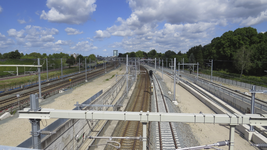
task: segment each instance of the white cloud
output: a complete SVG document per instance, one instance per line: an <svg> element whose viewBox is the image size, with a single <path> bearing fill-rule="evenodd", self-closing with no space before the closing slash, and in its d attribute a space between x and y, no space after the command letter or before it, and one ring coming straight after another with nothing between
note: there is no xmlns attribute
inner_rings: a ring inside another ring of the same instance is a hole
<svg viewBox="0 0 267 150"><path fill-rule="evenodd" d="M103 51L106 52L108 50L104 49Z"/></svg>
<svg viewBox="0 0 267 150"><path fill-rule="evenodd" d="M96 32L95 30L96 36L93 37L95 38L100 38L98 39L106 38L110 37L110 33L107 31L97 30Z"/></svg>
<svg viewBox="0 0 267 150"><path fill-rule="evenodd" d="M246 19L241 22L242 25L249 26L255 25L261 23L265 21L267 21L267 10L264 10L266 11L260 13L257 17L252 17L250 16Z"/></svg>
<svg viewBox="0 0 267 150"><path fill-rule="evenodd" d="M80 31L76 29L67 27L65 30L66 31L68 35L72 35L81 34L84 32L82 31Z"/></svg>
<svg viewBox="0 0 267 150"><path fill-rule="evenodd" d="M0 5L0 14L3 10L1 6Z"/></svg>
<svg viewBox="0 0 267 150"><path fill-rule="evenodd" d="M6 39L1 41L0 42L0 49L6 48L10 46L10 45L14 45L16 43L11 39Z"/></svg>
<svg viewBox="0 0 267 150"><path fill-rule="evenodd" d="M58 41L54 43L57 45L68 45L68 42L67 41L59 40Z"/></svg>
<svg viewBox="0 0 267 150"><path fill-rule="evenodd" d="M16 31L16 29L10 29L7 31L9 36L14 37L22 38L25 37L24 33L25 31L23 29L19 31Z"/></svg>
<svg viewBox="0 0 267 150"><path fill-rule="evenodd" d="M0 41L6 40L6 36L0 33Z"/></svg>
<svg viewBox="0 0 267 150"><path fill-rule="evenodd" d="M96 7L95 0L72 0L64 1L52 0L48 0L46 6L51 9L47 12L46 12L43 10L41 15L40 16L41 19L47 20L51 22L65 23L72 24L79 24L84 23L89 19L91 14L96 10Z"/></svg>
<svg viewBox="0 0 267 150"><path fill-rule="evenodd" d="M132 11L131 15L125 19L118 17L117 20L118 24L114 25L103 30L96 31L96 37L103 38L113 36L120 36L124 37L122 41L114 43L111 47L120 47L127 51L133 51L139 49L147 49L156 48L163 51L170 49L178 52L180 50L184 52L193 46L201 44L208 44L214 36L215 32L220 26L224 27L232 23L236 23L242 26L249 26L258 24L267 20L267 1L255 0L256 1L247 0L221 1L207 0L203 1L195 0L170 0L166 1L162 0L127 0ZM102 33L106 33L107 37Z"/></svg>
<svg viewBox="0 0 267 150"><path fill-rule="evenodd" d="M26 22L23 18L22 20L18 19L17 21L21 24L27 23Z"/></svg>
<svg viewBox="0 0 267 150"><path fill-rule="evenodd" d="M9 29L7 32L10 37L14 37L16 40L16 44L19 45L24 45L27 47L43 47L45 43L53 42L56 39L52 36L59 32L57 29L53 28L45 28L38 26L33 26L29 25L25 26L25 28L18 31L15 29Z"/></svg>
<svg viewBox="0 0 267 150"><path fill-rule="evenodd" d="M54 41L54 37L51 35L43 35L45 36L41 36L40 39L41 42L50 42Z"/></svg>
<svg viewBox="0 0 267 150"><path fill-rule="evenodd" d="M87 39L93 42L94 40L89 37L87 37Z"/></svg>
<svg viewBox="0 0 267 150"><path fill-rule="evenodd" d="M92 50L97 49L97 47L93 45L94 44L87 42L89 41L83 41L79 42L74 46L70 48L73 49L80 51L88 51Z"/></svg>

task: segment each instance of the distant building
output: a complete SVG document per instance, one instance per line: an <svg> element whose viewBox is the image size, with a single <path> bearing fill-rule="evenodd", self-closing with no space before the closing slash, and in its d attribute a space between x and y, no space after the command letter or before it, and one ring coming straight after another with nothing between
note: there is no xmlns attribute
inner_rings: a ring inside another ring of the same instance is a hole
<svg viewBox="0 0 267 150"><path fill-rule="evenodd" d="M118 57L118 50L113 50L113 56Z"/></svg>

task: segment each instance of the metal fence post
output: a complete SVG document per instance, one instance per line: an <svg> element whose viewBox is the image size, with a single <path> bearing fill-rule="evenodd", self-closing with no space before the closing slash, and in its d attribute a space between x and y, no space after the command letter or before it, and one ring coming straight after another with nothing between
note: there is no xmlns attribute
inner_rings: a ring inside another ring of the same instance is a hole
<svg viewBox="0 0 267 150"><path fill-rule="evenodd" d="M80 57L79 59L79 74L80 72Z"/></svg>
<svg viewBox="0 0 267 150"><path fill-rule="evenodd" d="M168 58L166 58L166 69L168 65Z"/></svg>
<svg viewBox="0 0 267 150"><path fill-rule="evenodd" d="M85 60L85 82L87 82L87 68L86 57Z"/></svg>
<svg viewBox="0 0 267 150"><path fill-rule="evenodd" d="M106 72L106 56L105 58L105 74Z"/></svg>
<svg viewBox="0 0 267 150"><path fill-rule="evenodd" d="M128 79L128 55L126 55L126 94L128 98L128 86L129 82Z"/></svg>
<svg viewBox="0 0 267 150"><path fill-rule="evenodd" d="M251 98L251 114L254 114L254 110L255 100L255 91L256 93L255 85L253 85L251 91L252 92L251 95L252 95ZM254 130L252 124L250 127L250 131L253 132Z"/></svg>
<svg viewBox="0 0 267 150"><path fill-rule="evenodd" d="M210 60L211 64L211 76L210 80L212 81L212 77L213 65L213 60L214 59Z"/></svg>
<svg viewBox="0 0 267 150"><path fill-rule="evenodd" d="M89 62L90 70L91 72L91 58L89 58Z"/></svg>
<svg viewBox="0 0 267 150"><path fill-rule="evenodd" d="M39 89L39 98L41 99L42 98L41 93L41 76L40 67L38 67L38 75ZM38 65L40 65L40 58L38 58Z"/></svg>
<svg viewBox="0 0 267 150"><path fill-rule="evenodd" d="M197 79L198 81L198 76L199 76L198 72L199 68L199 63L197 61Z"/></svg>
<svg viewBox="0 0 267 150"><path fill-rule="evenodd" d="M48 80L48 59L46 57L46 63L47 75L47 82Z"/></svg>
<svg viewBox="0 0 267 150"><path fill-rule="evenodd" d="M156 57L155 60L155 68L154 75L156 72Z"/></svg>
<svg viewBox="0 0 267 150"><path fill-rule="evenodd" d="M136 57L135 59L135 80L137 80L137 70L136 61Z"/></svg>
<svg viewBox="0 0 267 150"><path fill-rule="evenodd" d="M173 64L174 68L174 89L173 94L174 92L174 97L173 101L177 100L176 99L176 58L174 58L174 66Z"/></svg>
<svg viewBox="0 0 267 150"><path fill-rule="evenodd" d="M163 67L164 63L163 62L163 58L162 61L162 81L163 79Z"/></svg>
<svg viewBox="0 0 267 150"><path fill-rule="evenodd" d="M183 73L184 71L184 57L183 59Z"/></svg>
<svg viewBox="0 0 267 150"><path fill-rule="evenodd" d="M40 120L42 119L30 119L30 121L32 125L32 143L33 149L41 149L41 142L40 125ZM39 109L39 105L38 96L34 94L32 94L31 93L30 98L31 111L38 111Z"/></svg>
<svg viewBox="0 0 267 150"><path fill-rule="evenodd" d="M63 80L63 68L62 61L62 57L61 59L61 77Z"/></svg>

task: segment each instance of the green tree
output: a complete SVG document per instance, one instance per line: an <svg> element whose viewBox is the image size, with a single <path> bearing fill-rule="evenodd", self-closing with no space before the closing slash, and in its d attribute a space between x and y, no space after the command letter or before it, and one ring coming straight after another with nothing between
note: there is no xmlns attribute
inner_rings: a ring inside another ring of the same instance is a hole
<svg viewBox="0 0 267 150"><path fill-rule="evenodd" d="M251 52L249 48L245 46L242 47L242 48L237 51L234 57L235 62L235 66L237 70L240 70L240 78L242 77L243 71L247 72L250 68L251 67L251 63L250 58Z"/></svg>
<svg viewBox="0 0 267 150"><path fill-rule="evenodd" d="M88 58L88 62L90 57L91 61L91 62L95 62L96 60L96 56L94 54L90 54Z"/></svg>
<svg viewBox="0 0 267 150"><path fill-rule="evenodd" d="M140 50L136 52L136 57L143 58L144 56L143 51Z"/></svg>
<svg viewBox="0 0 267 150"><path fill-rule="evenodd" d="M136 56L135 52L130 52L132 53L129 53L128 57L136 57Z"/></svg>
<svg viewBox="0 0 267 150"><path fill-rule="evenodd" d="M174 58L176 54L174 51L169 50L165 52L165 57L168 58Z"/></svg>
<svg viewBox="0 0 267 150"><path fill-rule="evenodd" d="M37 58L35 59L39 58L42 58L42 55L40 53L34 52L32 54L31 52L28 56L28 58Z"/></svg>
<svg viewBox="0 0 267 150"><path fill-rule="evenodd" d="M148 56L149 58L153 58L157 57L157 51L154 49L148 52Z"/></svg>
<svg viewBox="0 0 267 150"><path fill-rule="evenodd" d="M69 66L70 69L70 66L74 64L75 63L75 59L72 54L66 61L66 62Z"/></svg>
<svg viewBox="0 0 267 150"><path fill-rule="evenodd" d="M189 63L195 63L196 61L193 53L191 53L188 59Z"/></svg>
<svg viewBox="0 0 267 150"><path fill-rule="evenodd" d="M78 63L80 58L80 62L83 62L84 58L81 54L77 56L76 60Z"/></svg>
<svg viewBox="0 0 267 150"><path fill-rule="evenodd" d="M18 50L14 50L16 51L11 51L9 55L9 59L20 59L21 57L21 56Z"/></svg>

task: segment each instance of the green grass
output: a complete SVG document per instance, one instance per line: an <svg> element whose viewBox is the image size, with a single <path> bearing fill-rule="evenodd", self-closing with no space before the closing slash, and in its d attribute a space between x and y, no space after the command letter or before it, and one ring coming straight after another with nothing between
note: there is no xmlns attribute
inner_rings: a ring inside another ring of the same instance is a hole
<svg viewBox="0 0 267 150"><path fill-rule="evenodd" d="M37 60L35 59L0 59L0 65L8 65L6 64L13 65L15 64L20 65L37 65ZM10 74L3 71L14 71L14 74L16 74L16 67L0 67L0 77L9 76L10 76ZM49 69L60 68L61 61L62 60L58 59L51 60L53 59L49 60L48 59L49 65ZM37 68L23 67L18 67L18 70L19 74L24 74L24 68L25 70L26 71L37 71ZM46 70L46 64L45 59L40 59L40 64L43 66L41 70ZM67 63L66 65L65 60L63 60L63 66L67 66ZM54 64L52 65L54 66L50 66L50 65Z"/></svg>
<svg viewBox="0 0 267 150"><path fill-rule="evenodd" d="M213 76L216 76L222 78L229 79L242 82L256 85L264 87L267 87L267 76L254 76L242 75L242 76L240 79L240 74L230 73L222 70L220 71L213 70ZM210 70L203 70L203 69L199 72L205 74L210 75Z"/></svg>
<svg viewBox="0 0 267 150"><path fill-rule="evenodd" d="M30 75L32 76L27 76L18 78L3 80L0 81L0 89L14 87L19 85L26 84L29 82L31 82L33 83L38 81L38 75ZM72 68L64 69L63 71L63 75L65 75L77 72L79 71L79 69L78 67L74 67ZM50 78L54 78L58 76L61 76L61 72L60 70L58 71L49 72L48 77ZM43 80L47 79L47 73L42 73L41 76L41 80Z"/></svg>
<svg viewBox="0 0 267 150"><path fill-rule="evenodd" d="M105 81L109 81L111 79L115 76L115 74L110 77L111 78L105 79Z"/></svg>

